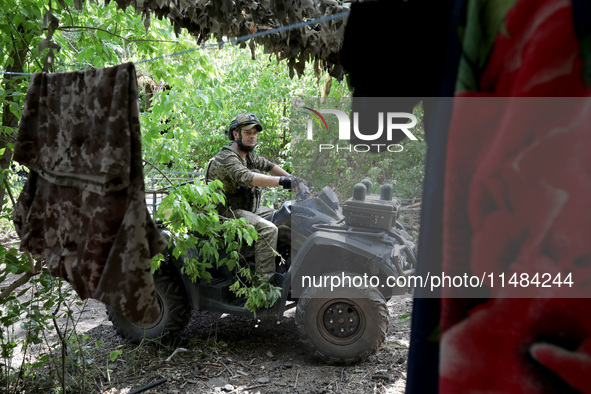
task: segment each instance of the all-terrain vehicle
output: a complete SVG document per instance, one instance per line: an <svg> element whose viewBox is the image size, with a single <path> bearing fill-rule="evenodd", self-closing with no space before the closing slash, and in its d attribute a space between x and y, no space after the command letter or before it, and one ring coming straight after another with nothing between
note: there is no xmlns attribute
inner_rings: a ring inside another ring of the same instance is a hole
<svg viewBox="0 0 591 394"><path fill-rule="evenodd" d="M391 185L383 185L380 194L366 193L372 188L368 180L355 186L352 197L341 205L332 189L325 186L319 194L301 201L287 201L277 210L268 215L267 219L276 224L279 230L278 251L284 261L277 257L275 284L282 288L281 299L270 309L257 311L255 315L274 315L281 318L286 310L296 307L295 320L299 337L313 355L329 363L350 363L358 361L374 353L385 339L388 323L387 300L393 296L407 293L410 289L396 285L405 281L395 279L414 273L416 249L405 230L397 221L400 211L400 202L392 196ZM234 274L227 269L217 269L211 272L213 279L209 281L201 280L195 283L181 272L184 256L175 259L169 252L154 276L158 299L162 310L160 318L150 326L138 326L114 310L108 310L109 318L120 335L132 341L176 334L187 325L192 310L209 311L252 316L252 312L244 307L244 300L236 297L229 287L235 281ZM190 253L200 254L197 249Z"/></svg>

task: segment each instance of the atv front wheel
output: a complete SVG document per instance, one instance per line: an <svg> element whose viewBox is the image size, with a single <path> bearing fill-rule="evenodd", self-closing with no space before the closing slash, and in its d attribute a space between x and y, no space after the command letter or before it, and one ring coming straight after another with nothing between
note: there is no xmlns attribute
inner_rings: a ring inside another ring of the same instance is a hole
<svg viewBox="0 0 591 394"><path fill-rule="evenodd" d="M388 325L388 313L386 303L383 296L377 289L369 287L354 287L345 289L339 289L339 298L329 298L335 294L326 288L309 288L298 301L295 318L296 324L301 341L308 347L312 354L328 363L351 363L359 361L376 352L385 339Z"/></svg>
<svg viewBox="0 0 591 394"><path fill-rule="evenodd" d="M154 278L157 301L160 305L161 312L158 318L154 323L146 325L136 324L118 312L108 307L107 310L108 317L116 330L120 335L131 342L138 343L144 338L149 339L164 338L162 339L174 338L186 325L190 316L190 309L186 292L179 274L172 266L168 265L163 262L162 266L154 273Z"/></svg>

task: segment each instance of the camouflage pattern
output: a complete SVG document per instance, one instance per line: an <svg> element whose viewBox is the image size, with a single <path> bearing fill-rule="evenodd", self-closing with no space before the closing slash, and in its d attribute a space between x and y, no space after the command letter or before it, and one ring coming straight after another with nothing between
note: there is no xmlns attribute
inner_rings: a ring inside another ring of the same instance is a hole
<svg viewBox="0 0 591 394"><path fill-rule="evenodd" d="M255 253L255 271L265 279L271 279L275 271L275 250L277 246L278 231L275 225L259 216L262 212L259 207L260 197L260 191L255 189L252 185L252 180L255 172L269 172L275 164L251 152L248 153L245 160L240 157L239 153L230 146L223 146L221 150L210 162L206 174L206 182L216 179L222 181L227 199L226 205L218 207L218 211L222 216L232 218L245 218L257 230L259 237L254 245ZM254 194L254 198L250 200L245 196L249 193Z"/></svg>
<svg viewBox="0 0 591 394"><path fill-rule="evenodd" d="M278 237L278 228L271 222L259 216L260 212L253 213L242 209L232 211L232 217L245 219L254 227L258 234L258 240L254 243L255 263L255 270L263 279L272 280L276 269L275 260Z"/></svg>
<svg viewBox="0 0 591 394"><path fill-rule="evenodd" d="M261 132L263 128L260 122L256 116L250 113L243 113L238 115L232 120L228 129L226 132L230 140L234 140L233 131L238 130L248 130L256 126L257 131Z"/></svg>
<svg viewBox="0 0 591 394"><path fill-rule="evenodd" d="M42 257L52 275L66 278L82 299L91 298L97 299L138 323L152 323L159 315L160 311L155 294L153 278L150 271L150 258L166 248L167 242L153 222L146 207L143 181L137 83L134 66L130 63L115 67L78 72L49 74L38 73L31 76L13 157L31 170L14 212L14 223L21 240L21 249Z"/></svg>
<svg viewBox="0 0 591 394"><path fill-rule="evenodd" d="M259 132L262 131L262 126L260 122L256 116L250 113L243 113L238 115L232 120L231 124L235 122L240 125L241 130L248 130L252 128L252 127L256 127Z"/></svg>
<svg viewBox="0 0 591 394"><path fill-rule="evenodd" d="M254 213L258 208L258 203L254 202L249 204L245 199L245 194L250 193L257 193L257 190L247 191L244 190L244 186L251 188L253 176L257 172L268 172L273 168L275 164L251 152L247 154L246 159L242 159L237 151L230 145L222 147L219 153L211 160L208 166L206 176L206 181L216 179L222 182L228 201L225 207L220 207L219 213L225 217L228 208L235 209L244 209Z"/></svg>

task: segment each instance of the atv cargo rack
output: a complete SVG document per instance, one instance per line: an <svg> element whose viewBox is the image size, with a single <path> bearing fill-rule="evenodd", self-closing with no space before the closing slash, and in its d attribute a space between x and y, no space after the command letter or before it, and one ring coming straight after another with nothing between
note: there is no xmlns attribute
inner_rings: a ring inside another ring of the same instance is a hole
<svg viewBox="0 0 591 394"><path fill-rule="evenodd" d="M149 178L146 178L144 182L146 186L145 197L146 195L146 204L151 215L153 216L162 200L165 196L169 194L169 190L186 184L193 181L195 178L202 179L206 174L202 172L192 172L170 171L151 170L149 173Z"/></svg>

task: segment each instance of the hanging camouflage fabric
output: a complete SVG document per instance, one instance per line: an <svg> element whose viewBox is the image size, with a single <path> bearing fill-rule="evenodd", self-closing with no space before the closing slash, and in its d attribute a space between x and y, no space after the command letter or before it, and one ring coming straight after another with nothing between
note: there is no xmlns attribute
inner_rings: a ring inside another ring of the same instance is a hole
<svg viewBox="0 0 591 394"><path fill-rule="evenodd" d="M150 270L150 258L165 248L167 243L155 226L146 208L142 166L137 84L135 69L131 63L115 67L67 73L37 73L31 77L14 152L14 159L30 168L30 175L14 210L15 227L21 239L21 248L43 258L52 275L67 278L82 299L95 298L139 323L152 323L160 313L155 295L153 279Z"/></svg>

